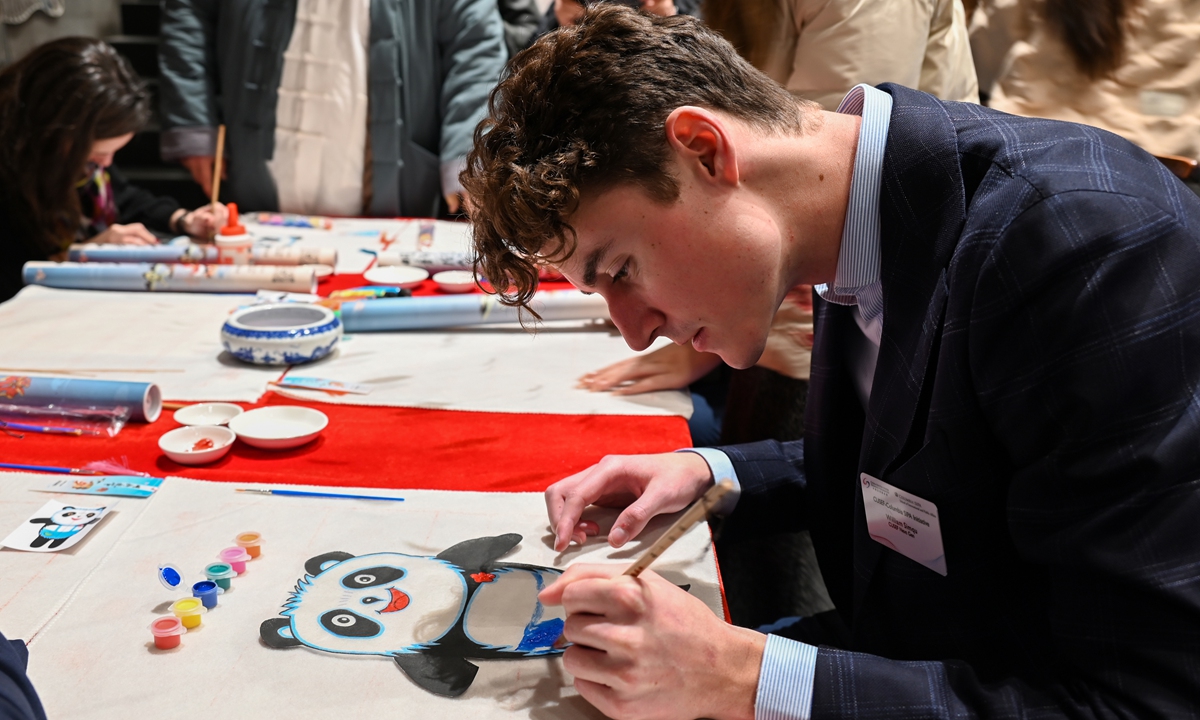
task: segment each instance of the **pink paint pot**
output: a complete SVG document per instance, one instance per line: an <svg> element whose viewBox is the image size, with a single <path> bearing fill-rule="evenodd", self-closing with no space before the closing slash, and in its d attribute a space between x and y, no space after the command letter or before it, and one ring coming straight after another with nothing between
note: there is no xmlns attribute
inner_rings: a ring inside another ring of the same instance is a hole
<svg viewBox="0 0 1200 720"><path fill-rule="evenodd" d="M181 637L186 631L179 617L162 617L151 623L150 629L154 638L155 646L159 649L170 649L180 646Z"/></svg>
<svg viewBox="0 0 1200 720"><path fill-rule="evenodd" d="M244 548L235 546L222 550L218 555L218 559L229 564L236 573L240 575L246 572L246 562L251 559L250 553Z"/></svg>

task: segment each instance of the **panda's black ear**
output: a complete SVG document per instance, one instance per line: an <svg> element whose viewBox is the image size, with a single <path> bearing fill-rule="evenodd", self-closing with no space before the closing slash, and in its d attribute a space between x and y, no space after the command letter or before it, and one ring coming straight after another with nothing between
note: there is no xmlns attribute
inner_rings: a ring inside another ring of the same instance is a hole
<svg viewBox="0 0 1200 720"><path fill-rule="evenodd" d="M267 646L277 649L283 649L303 644L291 634L290 619L282 617L275 617L264 621L260 626L260 637Z"/></svg>
<svg viewBox="0 0 1200 720"><path fill-rule="evenodd" d="M356 557L351 554L339 551L333 551L309 559L305 564L305 569L308 574L315 576L319 574L332 565Z"/></svg>
<svg viewBox="0 0 1200 720"><path fill-rule="evenodd" d="M513 533L503 535L473 539L461 542L439 553L436 557L452 563L465 570L480 570L488 568L494 561L510 552L521 542L523 536Z"/></svg>
<svg viewBox="0 0 1200 720"><path fill-rule="evenodd" d="M447 697L457 697L463 694L471 685L478 670L477 666L458 656L434 656L422 654L399 654L393 656L398 667L416 684L430 693Z"/></svg>

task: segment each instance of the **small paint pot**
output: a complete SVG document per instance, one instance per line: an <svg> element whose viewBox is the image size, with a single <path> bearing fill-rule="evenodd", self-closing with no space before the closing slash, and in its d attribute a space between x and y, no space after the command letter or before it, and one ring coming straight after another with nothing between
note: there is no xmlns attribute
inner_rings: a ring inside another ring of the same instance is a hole
<svg viewBox="0 0 1200 720"><path fill-rule="evenodd" d="M222 550L218 555L218 559L229 564L236 573L240 575L246 572L246 562L252 558L250 554L246 549L236 546Z"/></svg>
<svg viewBox="0 0 1200 720"><path fill-rule="evenodd" d="M182 573L174 564L161 564L158 568L158 578L161 584L169 590L180 590L183 582Z"/></svg>
<svg viewBox="0 0 1200 720"><path fill-rule="evenodd" d="M176 617L182 624L184 628L191 629L197 627L201 624L201 617L207 610L200 599L193 597L187 597L175 601L171 606L171 610Z"/></svg>
<svg viewBox="0 0 1200 720"><path fill-rule="evenodd" d="M235 537L234 542L239 546L245 549L252 559L259 557L261 553L262 537L261 533L250 531L240 533Z"/></svg>
<svg viewBox="0 0 1200 720"><path fill-rule="evenodd" d="M154 638L155 646L159 649L170 649L180 646L181 637L186 631L180 619L176 617L164 617L155 620L150 624L150 629Z"/></svg>
<svg viewBox="0 0 1200 720"><path fill-rule="evenodd" d="M192 590L193 597L200 599L204 607L210 609L216 606L218 602L219 589L217 583L211 580L206 580L193 583Z"/></svg>
<svg viewBox="0 0 1200 720"><path fill-rule="evenodd" d="M210 564L204 568L204 575L210 580L216 583L221 590L229 590L231 586L231 580L238 575L229 564L225 562L219 562Z"/></svg>

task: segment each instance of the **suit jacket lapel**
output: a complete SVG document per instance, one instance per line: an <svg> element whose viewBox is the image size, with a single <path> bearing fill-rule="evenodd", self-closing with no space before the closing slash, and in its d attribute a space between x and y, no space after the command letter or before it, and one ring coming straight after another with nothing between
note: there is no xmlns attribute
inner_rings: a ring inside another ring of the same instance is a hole
<svg viewBox="0 0 1200 720"><path fill-rule="evenodd" d="M965 221L965 198L955 129L943 107L929 96L897 86L882 85L894 98L883 169L881 200L881 273L884 303L883 330L859 460L860 471L882 479L922 446L926 405L922 397L930 393L947 297L946 270ZM883 547L868 536L861 492L857 492L855 522L854 616L860 611Z"/></svg>

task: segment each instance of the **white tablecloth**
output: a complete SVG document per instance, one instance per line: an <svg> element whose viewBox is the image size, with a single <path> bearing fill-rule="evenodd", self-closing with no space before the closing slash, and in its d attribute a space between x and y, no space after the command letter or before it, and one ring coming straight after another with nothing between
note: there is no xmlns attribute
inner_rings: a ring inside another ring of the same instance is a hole
<svg viewBox="0 0 1200 720"><path fill-rule="evenodd" d="M117 718L194 718L198 709L220 718L315 718L348 717L595 718L601 716L577 696L559 659L478 660L479 672L468 692L456 700L435 696L415 686L387 657L334 655L305 648L270 649L259 641L259 623L277 616L309 558L335 550L359 555L381 551L430 556L466 539L515 532L524 540L504 561L562 568L576 561L628 563L668 526L670 518L657 520L646 537L616 552L599 538L560 554L552 550L542 494L458 493L439 491L381 491L405 497L405 503L239 495L231 485L171 478L126 527L100 527L81 549L106 558L90 570L77 557L61 556L61 571L83 583L30 643L30 676L41 695L49 716L81 720ZM202 626L184 635L179 649L155 650L148 627L179 595L164 589L155 578L157 565L170 560L184 570L189 585L236 533L254 529L264 534L263 554L203 618ZM723 613L708 527L702 523L668 550L653 569L677 584L685 584L717 614ZM63 599L46 585L37 598L49 608ZM4 575L6 582L29 583L28 573ZM613 512L596 516L604 528L612 522ZM8 610L0 607L0 628L7 629ZM106 553L100 543L116 543Z"/></svg>

